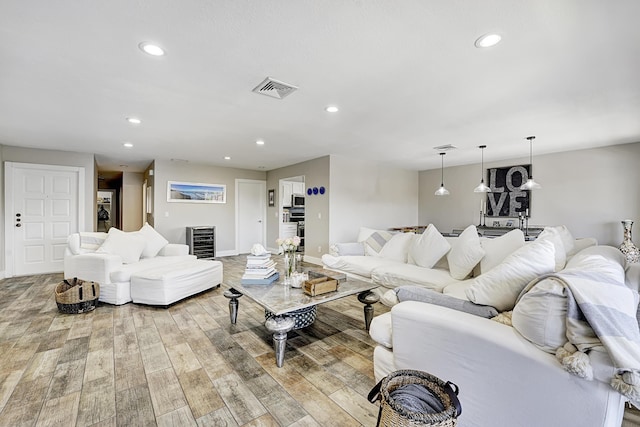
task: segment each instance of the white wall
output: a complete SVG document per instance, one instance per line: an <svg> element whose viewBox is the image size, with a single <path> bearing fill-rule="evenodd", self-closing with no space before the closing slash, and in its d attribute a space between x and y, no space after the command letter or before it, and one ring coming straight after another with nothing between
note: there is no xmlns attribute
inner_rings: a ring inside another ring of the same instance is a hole
<svg viewBox="0 0 640 427"><path fill-rule="evenodd" d="M3 145L0 145L0 194L3 196L0 196L0 230L4 230L5 223L4 222L4 173L3 150ZM0 279L5 278L4 272L5 268L4 263L5 258L4 253L5 237L4 239L4 232L3 235L0 239Z"/></svg>
<svg viewBox="0 0 640 427"><path fill-rule="evenodd" d="M154 222L154 228L172 243L186 243L186 226L216 226L216 250L218 255L235 252L235 221L236 217L235 208L235 179L243 179L266 180L266 172L212 166L200 164L180 162L172 162L168 160L155 160L153 180L154 206L153 218ZM175 181L226 185L226 203L222 204L188 203L167 202L167 181Z"/></svg>
<svg viewBox="0 0 640 427"><path fill-rule="evenodd" d="M123 172L122 187L122 227L123 231L138 231L142 226L142 215L143 211L142 188L144 177L144 173Z"/></svg>
<svg viewBox="0 0 640 427"><path fill-rule="evenodd" d="M330 226L329 243L356 241L360 226L380 229L385 229L393 227L418 225L418 172L389 167L384 164L332 155L330 167Z"/></svg>
<svg viewBox="0 0 640 427"><path fill-rule="evenodd" d="M329 226L329 196L331 192L329 174L330 156L325 156L267 172L267 189L275 189L276 206L267 208L267 246L272 249L276 248L275 241L278 237L279 229L278 204L282 201L279 186L279 179L301 176L305 176L305 188L325 186L326 191L325 195L307 196L305 200L305 258L313 262L318 262L321 254L328 252Z"/></svg>
<svg viewBox="0 0 640 427"><path fill-rule="evenodd" d="M640 166L640 143L635 143L600 148L533 156L534 177L544 188L532 192L530 225L566 225L576 237L596 237L600 244L619 245L622 239L621 220L628 218L640 223ZM479 223L479 202L483 196L472 191L480 180L479 164L445 168L445 185L452 195L445 197L435 197L434 192L440 185L440 170L421 171L419 179L419 221L423 226L432 223L442 232ZM526 157L498 162L485 162L485 168L527 164L530 160ZM486 150L485 159L490 158L490 151Z"/></svg>

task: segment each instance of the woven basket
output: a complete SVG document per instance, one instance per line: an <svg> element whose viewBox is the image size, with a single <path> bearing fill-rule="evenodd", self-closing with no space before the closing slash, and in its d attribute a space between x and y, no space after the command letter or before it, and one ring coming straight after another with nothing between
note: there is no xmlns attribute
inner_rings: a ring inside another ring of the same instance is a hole
<svg viewBox="0 0 640 427"><path fill-rule="evenodd" d="M64 280L57 285L55 291L56 302L60 312L68 314L77 314L91 311L96 308L98 301L100 288L98 282L85 281L76 278Z"/></svg>
<svg viewBox="0 0 640 427"><path fill-rule="evenodd" d="M438 378L425 372L413 370L399 370L390 374L374 387L369 395L369 399L372 403L379 399L381 405L377 426L402 427L425 426L452 427L457 425L457 418L461 412L460 402L457 397L458 389L453 383L445 382ZM418 384L427 388L433 396L437 397L445 408L441 413L427 413L411 411L397 403L389 394L399 387L409 384Z"/></svg>

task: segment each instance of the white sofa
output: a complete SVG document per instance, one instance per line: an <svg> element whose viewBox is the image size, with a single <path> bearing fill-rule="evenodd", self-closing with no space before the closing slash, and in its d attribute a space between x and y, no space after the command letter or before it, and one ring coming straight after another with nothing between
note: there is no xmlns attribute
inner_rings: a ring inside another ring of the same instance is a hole
<svg viewBox="0 0 640 427"><path fill-rule="evenodd" d="M552 292L535 293L526 289L511 296L512 304L497 311L513 310L513 326L447 307L425 302L405 300L393 306L392 311L373 318L369 334L378 344L374 350L374 373L377 381L396 370L412 369L425 371L458 385L463 410L458 425L462 427L473 426L612 426L621 426L626 398L609 386L611 379L617 371L604 347L596 347L587 354L593 370L593 379L588 381L566 371L551 350L568 337L565 325L567 302ZM442 289L448 297L459 301L471 297L483 299L482 285L490 283L493 288L501 292L501 281L513 282L513 277L534 266L526 266L526 261L546 263L548 269L561 271L564 265L554 252L563 245L553 246L552 255L527 256L523 265L516 254L534 250L548 251L549 243L540 241L535 250L532 246L515 252L472 279L454 282ZM636 295L640 282L640 265L636 264L622 270L624 259L615 247L597 246L582 249L574 246L571 250L557 255L571 258L568 267L589 273L595 255L619 263L620 276ZM437 286L416 287L425 294L437 292ZM495 305L503 304L502 294L493 294ZM517 287L522 290L531 280L522 275L519 280L527 280ZM491 242L486 247L491 250Z"/></svg>
<svg viewBox="0 0 640 427"><path fill-rule="evenodd" d="M402 285L413 284L447 294L458 295L465 281L488 271L497 265L510 254L526 244L524 235L518 228L503 236L495 238L479 237L474 226L470 226L458 237L442 237L431 224L422 234L406 233L394 233L362 227L357 238L358 242L338 243L331 245L331 254L323 254L322 260L325 267L343 272L349 276L380 285L375 291L382 297L382 302L387 305L392 305L395 301L388 299L394 297L388 291ZM564 232L556 237L571 240L564 245L570 248L566 253L567 259L586 247L596 245L597 241L592 238L573 239L566 227L555 227ZM375 236L386 238L387 242L377 247Z"/></svg>
<svg viewBox="0 0 640 427"><path fill-rule="evenodd" d="M64 278L76 277L100 283L100 292L99 301L116 305L132 302L166 306L191 295L218 286L222 280L222 265L219 261L207 260L199 260L193 255L189 255L188 245L170 243L146 223L139 232L126 233L112 227L108 233L98 232L84 232L71 234L68 238L64 258Z"/></svg>

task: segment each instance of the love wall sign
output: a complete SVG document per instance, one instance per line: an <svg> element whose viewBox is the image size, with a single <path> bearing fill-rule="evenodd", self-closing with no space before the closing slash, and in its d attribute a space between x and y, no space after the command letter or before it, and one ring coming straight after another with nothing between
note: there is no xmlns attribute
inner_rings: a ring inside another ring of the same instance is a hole
<svg viewBox="0 0 640 427"><path fill-rule="evenodd" d="M529 215L531 214L530 197L530 191L521 190L520 186L528 180L531 168L531 165L519 165L507 167L487 169L487 177L488 184L492 192L487 193L487 210L486 215L492 217L517 217L524 214L528 211Z"/></svg>

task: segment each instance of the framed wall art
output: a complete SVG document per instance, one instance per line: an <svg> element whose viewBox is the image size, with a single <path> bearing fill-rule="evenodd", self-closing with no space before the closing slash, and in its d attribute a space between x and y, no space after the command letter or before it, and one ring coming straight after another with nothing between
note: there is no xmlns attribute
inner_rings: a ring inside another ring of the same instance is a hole
<svg viewBox="0 0 640 427"><path fill-rule="evenodd" d="M487 181L491 192L487 193L486 215L490 217L517 217L528 212L530 216L531 202L531 191L521 190L520 186L526 182L529 177L531 165L519 165L513 166L487 169Z"/></svg>
<svg viewBox="0 0 640 427"><path fill-rule="evenodd" d="M184 182L168 181L167 186L167 202L197 203L226 203L226 185L220 184L194 183Z"/></svg>
<svg viewBox="0 0 640 427"><path fill-rule="evenodd" d="M274 207L275 205L275 189L269 189L268 192L268 206L270 207Z"/></svg>

